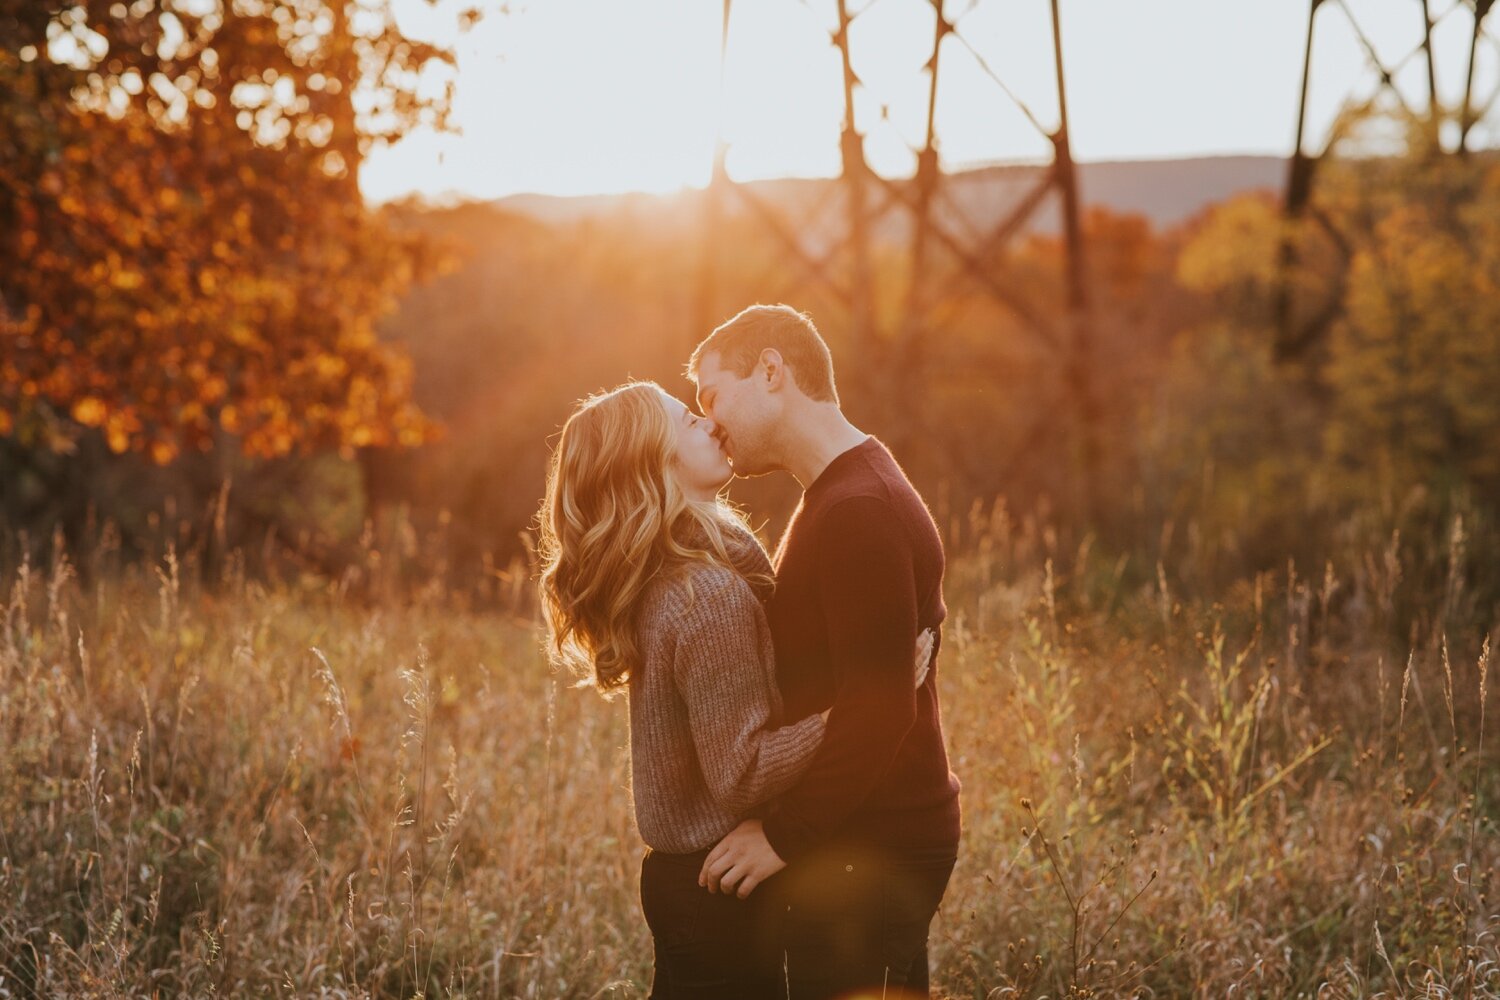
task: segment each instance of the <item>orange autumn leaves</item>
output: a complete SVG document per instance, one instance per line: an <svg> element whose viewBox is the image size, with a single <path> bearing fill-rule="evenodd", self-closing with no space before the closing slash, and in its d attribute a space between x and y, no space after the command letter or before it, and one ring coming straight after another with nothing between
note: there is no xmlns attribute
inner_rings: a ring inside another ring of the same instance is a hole
<svg viewBox="0 0 1500 1000"><path fill-rule="evenodd" d="M271 457L307 448L421 444L434 429L410 402L411 365L373 335L373 321L390 305L410 268L399 259L403 248L358 213L330 213L283 201L255 227L245 206L274 199L268 185L181 199L168 211L144 209L152 200L140 198L149 169L132 159L104 170L88 163L70 179L69 194L50 199L40 192L22 214L22 241L32 248L25 273L12 282L29 308L20 317L3 320L10 346L3 363L8 432L15 427L10 415L46 407L89 429L98 428L113 452L141 451L158 463L170 462L183 448L209 449L219 431L236 436L247 453ZM360 245L351 253L330 245L344 239ZM283 233L296 245L283 250Z"/></svg>
<svg viewBox="0 0 1500 1000"><path fill-rule="evenodd" d="M110 40L108 59L91 66L54 63L23 35L48 28L22 0L0 0L0 24L17 44L0 46L0 363L0 432L32 445L68 451L81 434L99 433L113 452L135 451L165 465L187 449L209 451L228 436L249 454L268 457L321 449L420 445L440 431L411 401L411 363L401 351L377 338L374 327L408 286L442 266L430 246L392 229L365 208L348 176L331 176L325 166L335 144L353 159L366 137L351 119L303 102L284 109L293 138L272 145L243 128L231 95L233 80L330 75L350 50L385 51L384 73L406 56L393 38L344 36L314 52L303 34L282 31L281 5L269 4L265 18L238 14L219 26L186 17L191 44L177 44L175 67L160 59L162 10L86 3L68 16ZM132 73L154 72L221 96L192 102L190 114L175 117L146 97L119 107L92 100ZM399 100L408 124L431 111L412 94ZM334 119L348 126L343 135L301 126Z"/></svg>

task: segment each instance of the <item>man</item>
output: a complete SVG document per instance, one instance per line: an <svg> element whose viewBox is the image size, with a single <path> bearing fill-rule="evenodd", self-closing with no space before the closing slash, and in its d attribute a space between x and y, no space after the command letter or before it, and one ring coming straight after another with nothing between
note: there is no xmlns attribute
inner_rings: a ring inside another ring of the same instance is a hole
<svg viewBox="0 0 1500 1000"><path fill-rule="evenodd" d="M913 691L909 653L921 629L938 626L947 614L940 591L945 559L936 526L921 499L884 445L853 426L841 412L829 350L809 317L785 305L755 305L719 327L697 347L688 365L701 411L716 423L737 476L754 476L780 470L792 473L805 491L775 553L776 590L766 609L776 652L778 681L788 719L830 709L825 739L800 783L772 803L766 817L744 821L709 854L699 880L710 889L747 896L769 877L783 913L787 976L792 1000L828 997L871 988L886 996L928 995L927 934L955 863L960 832L959 783L948 767L936 690L938 641L928 677Z"/></svg>

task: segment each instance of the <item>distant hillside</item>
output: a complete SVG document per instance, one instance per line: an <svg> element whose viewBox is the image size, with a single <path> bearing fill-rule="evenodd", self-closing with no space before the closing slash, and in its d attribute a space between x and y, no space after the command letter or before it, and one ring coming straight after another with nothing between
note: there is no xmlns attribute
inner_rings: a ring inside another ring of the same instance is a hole
<svg viewBox="0 0 1500 1000"><path fill-rule="evenodd" d="M1196 214L1205 207L1246 191L1259 190L1282 191L1285 181L1288 163L1284 158L1262 156L1235 156L1161 161L1139 161L1087 164L1081 166L1080 182L1085 202L1146 215L1158 227L1174 225Z"/></svg>
<svg viewBox="0 0 1500 1000"><path fill-rule="evenodd" d="M1085 204L1145 215L1158 229L1178 224L1210 205L1249 190L1280 190L1285 178L1286 160L1269 156L1230 156L1187 159L1088 163L1080 165L1080 185ZM990 166L953 174L948 178L947 197L938 210L952 221L980 229L998 222L1041 178L1043 166ZM503 209L549 223L606 215L632 215L659 222L671 220L692 194L628 194L569 197L518 195L498 200ZM803 216L822 200L835 181L824 179L786 179L751 183L749 187L795 216ZM1033 218L1032 230L1055 233L1061 222L1054 198ZM897 238L907 229L899 213L893 211L879 231L882 236ZM731 200L730 211L743 210Z"/></svg>

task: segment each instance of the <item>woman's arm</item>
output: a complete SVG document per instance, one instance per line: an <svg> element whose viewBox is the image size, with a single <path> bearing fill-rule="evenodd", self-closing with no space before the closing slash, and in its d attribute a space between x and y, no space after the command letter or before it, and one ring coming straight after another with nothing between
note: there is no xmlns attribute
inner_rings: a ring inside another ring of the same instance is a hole
<svg viewBox="0 0 1500 1000"><path fill-rule="evenodd" d="M764 611L746 582L730 570L702 572L693 580L697 598L691 611L681 617L673 661L674 680L687 708L692 736L703 775L713 798L729 812L740 815L791 786L808 766L826 728L822 716L814 715L777 729L771 726L772 697L769 661L773 656L768 633L762 626Z"/></svg>

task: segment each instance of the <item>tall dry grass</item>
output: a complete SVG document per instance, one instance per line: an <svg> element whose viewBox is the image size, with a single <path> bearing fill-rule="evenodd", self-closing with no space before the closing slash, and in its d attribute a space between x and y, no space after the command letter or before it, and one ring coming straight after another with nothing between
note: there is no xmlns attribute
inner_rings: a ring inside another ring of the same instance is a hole
<svg viewBox="0 0 1500 1000"><path fill-rule="evenodd" d="M211 557L165 532L162 552L143 563L116 565L107 542L6 570L0 621L0 996L319 996L644 997L651 950L635 893L640 849L631 817L624 713L544 666L523 571L512 565L479 594L391 583L396 555L370 543L363 563L336 579L294 570L254 580L233 553ZM951 997L1499 996L1495 735L1485 731L1493 616L1446 606L1414 634L1399 619L1402 565L1395 549L1358 553L1310 571L1291 563L1215 594L1189 594L1174 569L1060 549L1055 533L994 508L955 528L941 688L952 761L964 784L965 843L932 939L936 983ZM1463 595L1458 569L1441 600Z"/></svg>

